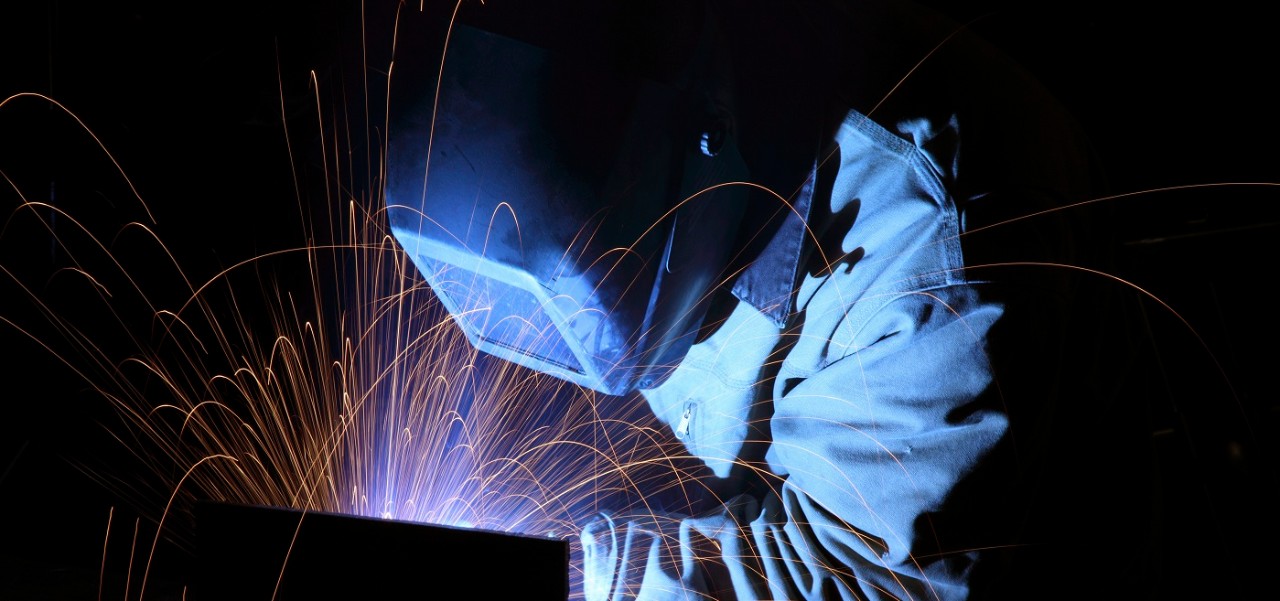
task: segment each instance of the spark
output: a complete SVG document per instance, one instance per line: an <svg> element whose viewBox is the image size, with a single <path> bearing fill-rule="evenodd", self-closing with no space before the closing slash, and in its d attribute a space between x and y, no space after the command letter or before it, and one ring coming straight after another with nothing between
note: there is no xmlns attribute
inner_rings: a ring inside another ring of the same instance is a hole
<svg viewBox="0 0 1280 601"><path fill-rule="evenodd" d="M21 201L1 232L36 225L51 233L72 266L96 292L82 295L84 303L97 303L115 322L89 325L80 314L58 313L43 295L49 294L6 267L2 272L39 309L58 338L0 315L63 363L113 407L122 421L110 434L147 465L169 501L156 508L149 493L96 466L85 466L89 475L147 510L157 527L136 583L131 562L125 596L146 596L157 544L162 537L182 535L181 524L196 500L272 506L574 539L581 523L602 508L685 485L684 474L672 469L675 451L660 440L657 426L634 398L614 408L590 391L487 357L473 348L389 234L383 198L375 192L333 200L336 229L331 241L262 252L204 278L187 272L164 242L141 194L90 126L54 98L21 93L0 103L35 98L62 110L116 167L150 222L100 231L67 208L31 199L10 180ZM326 169L325 196L332 199L350 188L326 149L345 143L339 128L324 125L338 114L323 103L320 84L312 72ZM173 272L182 288L150 289L137 273ZM123 356L101 345L103 325L131 343ZM274 274L307 273L301 287L287 287ZM269 313L269 325L262 327L247 308L261 304ZM118 234L138 226L148 235L123 241ZM122 248L139 251L142 261L123 259ZM140 552L137 527L129 558ZM64 217L55 228L45 212Z"/></svg>

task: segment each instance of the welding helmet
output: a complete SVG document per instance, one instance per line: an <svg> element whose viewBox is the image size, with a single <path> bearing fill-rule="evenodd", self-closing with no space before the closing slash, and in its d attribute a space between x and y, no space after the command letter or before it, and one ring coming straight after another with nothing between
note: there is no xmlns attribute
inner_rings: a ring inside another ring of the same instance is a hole
<svg viewBox="0 0 1280 601"><path fill-rule="evenodd" d="M724 67L712 18L701 3L685 0L538 2L493 0L474 6L449 27L444 53L405 73L409 57L397 58L392 74L385 195L392 234L472 343L485 353L615 396L657 385L684 357L705 315L711 291L728 278L747 195L746 176L717 70Z"/></svg>

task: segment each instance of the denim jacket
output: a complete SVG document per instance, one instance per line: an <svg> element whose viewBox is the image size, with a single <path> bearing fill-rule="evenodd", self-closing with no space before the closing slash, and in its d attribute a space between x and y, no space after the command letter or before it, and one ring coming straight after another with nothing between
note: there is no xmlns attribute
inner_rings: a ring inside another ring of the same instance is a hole
<svg viewBox="0 0 1280 601"><path fill-rule="evenodd" d="M769 486L727 498L715 511L694 516L608 516L582 530L587 599L965 599L976 549L934 550L930 521L964 479L1010 432L1008 415L979 399L994 384L987 335L1008 308L986 292L992 283L973 277L960 242L968 212L992 198L1021 201L1031 197L1080 198L1074 131L1037 87L1008 87L1002 81L1028 82L1005 64L971 70L973 77L956 76L953 63L938 60L919 88L904 87L898 94L919 100L884 109L874 118L850 109L806 199L752 267L735 282L736 307L716 331L693 348L667 381L642 393L655 414L716 477L731 481L745 472L763 474ZM839 250L818 246L816 236L840 239ZM827 223L844 231L814 232ZM1013 212L1034 213L1032 201ZM941 81L945 95L928 83Z"/></svg>
<svg viewBox="0 0 1280 601"><path fill-rule="evenodd" d="M773 308L779 299L745 297L712 336L694 346L672 376L659 387L642 392L655 413L717 477L729 478L747 442L764 424L754 423L761 402L769 404L766 468L784 481L762 500L745 495L728 502L722 512L682 520L683 536L716 540L737 598L819 598L906 597L954 597L967 556L926 565L911 556L917 517L939 506L949 490L1004 433L1008 424L1001 414L965 409L992 379L984 348L986 331L1001 314L1001 306L983 301L964 274L956 206L946 192L935 158L858 113L850 113L837 136L839 169L830 185L831 213L858 212L843 240L843 256L829 258L830 269L803 276L794 300L795 310L781 328L760 307ZM653 545L644 574L644 598L698 598L700 572L692 569L693 545L668 545L656 533L677 524L632 527L633 533ZM770 389L766 388L770 358L781 345L785 350Z"/></svg>

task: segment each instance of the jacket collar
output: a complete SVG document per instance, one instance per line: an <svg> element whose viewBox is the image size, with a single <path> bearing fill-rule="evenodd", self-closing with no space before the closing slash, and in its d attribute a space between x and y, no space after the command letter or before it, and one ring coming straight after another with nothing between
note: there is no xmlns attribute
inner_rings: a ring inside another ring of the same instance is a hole
<svg viewBox="0 0 1280 601"><path fill-rule="evenodd" d="M801 190L786 207L788 211L781 225L755 260L743 270L734 282L731 291L740 301L748 303L768 318L780 329L795 311L797 285L801 268L813 246L810 242L813 236L808 224L814 195L824 183L819 179L820 163L816 160Z"/></svg>

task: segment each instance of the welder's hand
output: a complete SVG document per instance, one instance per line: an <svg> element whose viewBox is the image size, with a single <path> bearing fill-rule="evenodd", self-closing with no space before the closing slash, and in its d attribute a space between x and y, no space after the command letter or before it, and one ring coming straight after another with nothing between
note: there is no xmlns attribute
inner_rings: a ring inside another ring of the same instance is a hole
<svg viewBox="0 0 1280 601"><path fill-rule="evenodd" d="M584 527L580 536L583 553L583 580L584 596L587 601L654 600L690 600L705 599L703 577L690 552L690 534L679 516L646 516L614 517L603 514Z"/></svg>
<svg viewBox="0 0 1280 601"><path fill-rule="evenodd" d="M756 552L751 548L750 531L743 527L761 514L761 507L755 498L742 495L727 500L716 508L696 516L670 514L614 516L602 514L583 528L580 536L583 554L584 588L586 601L618 601L625 600L664 601L668 600L705 601L724 597L741 585L746 597L759 598L767 594L766 588L759 582L761 573Z"/></svg>

